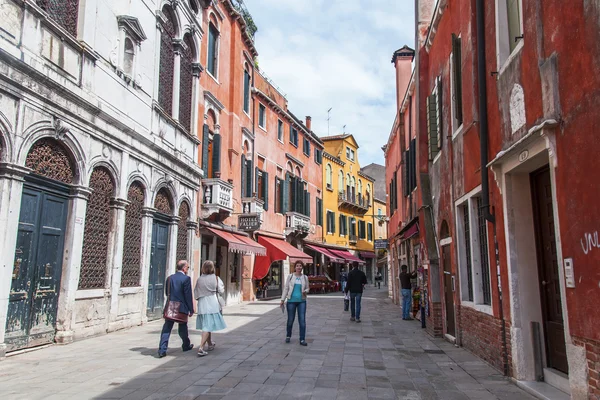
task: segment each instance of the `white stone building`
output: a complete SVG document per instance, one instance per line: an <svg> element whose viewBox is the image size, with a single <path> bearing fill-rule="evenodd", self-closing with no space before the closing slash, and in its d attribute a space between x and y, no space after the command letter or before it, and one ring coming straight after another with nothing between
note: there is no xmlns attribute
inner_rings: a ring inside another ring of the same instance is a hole
<svg viewBox="0 0 600 400"><path fill-rule="evenodd" d="M163 283L179 258L191 258L196 239L197 192L203 172L198 165L197 104L199 87L202 1L191 0L0 0L0 227L0 357L10 351L51 342L64 343L87 336L109 332L160 317L164 302Z"/></svg>

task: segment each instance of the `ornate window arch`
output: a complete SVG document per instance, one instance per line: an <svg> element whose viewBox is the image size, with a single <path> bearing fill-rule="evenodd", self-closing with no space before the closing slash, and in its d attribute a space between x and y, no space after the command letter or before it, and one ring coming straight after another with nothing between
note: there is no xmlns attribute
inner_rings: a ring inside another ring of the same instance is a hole
<svg viewBox="0 0 600 400"><path fill-rule="evenodd" d="M58 181L66 184L70 184L74 183L76 176L76 170L72 155L61 143L54 139L50 138L42 138L33 144L26 157L25 166L33 170L35 174Z"/></svg>
<svg viewBox="0 0 600 400"><path fill-rule="evenodd" d="M91 194L88 200L85 220L81 267L78 289L100 289L105 288L107 281L107 263L109 234L111 227L111 204L115 191L115 182L109 170L105 167L100 166L93 169L90 179Z"/></svg>
<svg viewBox="0 0 600 400"><path fill-rule="evenodd" d="M187 129L191 132L192 112L192 102L194 77L193 66L196 59L196 54L195 43L193 39L192 34L188 32L184 35L183 42L183 47L180 59L180 78L179 87L180 91L179 104L179 122Z"/></svg>
<svg viewBox="0 0 600 400"><path fill-rule="evenodd" d="M79 9L79 0L64 0L60 1L50 0L37 0L36 4L45 11L46 11L51 18L59 25L72 35L77 36L78 13Z"/></svg>
<svg viewBox="0 0 600 400"><path fill-rule="evenodd" d="M330 163L329 162L326 166L326 182L327 188L331 189L332 187L332 182L333 178L332 167Z"/></svg>
<svg viewBox="0 0 600 400"><path fill-rule="evenodd" d="M162 31L161 35L160 56L159 83L159 88L158 101L163 110L171 117L173 113L173 94L174 74L175 52L173 46L173 42L176 36L176 20L171 8L166 5L161 9L165 18L161 25Z"/></svg>
<svg viewBox="0 0 600 400"><path fill-rule="evenodd" d="M171 194L167 189L168 188L162 187L158 192L155 197L154 206L160 213L168 215L172 215L174 210L173 209L173 200Z"/></svg>
<svg viewBox="0 0 600 400"><path fill-rule="evenodd" d="M338 175L338 191L343 192L344 190L344 174L342 169L340 169Z"/></svg>
<svg viewBox="0 0 600 400"><path fill-rule="evenodd" d="M177 254L177 260L187 260L188 256L188 231L187 224L189 220L190 216L190 208L187 201L183 201L180 205L178 215L180 219L178 222L177 241L177 246L176 250Z"/></svg>
<svg viewBox="0 0 600 400"><path fill-rule="evenodd" d="M139 181L135 181L129 186L127 198L129 203L126 212L123 254L123 259L121 275L121 287L135 287L140 286L141 274L141 263L142 259L141 255L142 247L142 212L145 202L145 190L143 185Z"/></svg>

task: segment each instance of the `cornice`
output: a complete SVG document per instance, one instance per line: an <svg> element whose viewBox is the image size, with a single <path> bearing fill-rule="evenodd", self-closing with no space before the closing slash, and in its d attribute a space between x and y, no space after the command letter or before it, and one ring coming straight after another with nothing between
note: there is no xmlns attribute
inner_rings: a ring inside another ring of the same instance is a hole
<svg viewBox="0 0 600 400"><path fill-rule="evenodd" d="M323 151L323 157L328 159L336 163L341 166L345 166L346 163L339 158L334 156L329 153L325 151Z"/></svg>

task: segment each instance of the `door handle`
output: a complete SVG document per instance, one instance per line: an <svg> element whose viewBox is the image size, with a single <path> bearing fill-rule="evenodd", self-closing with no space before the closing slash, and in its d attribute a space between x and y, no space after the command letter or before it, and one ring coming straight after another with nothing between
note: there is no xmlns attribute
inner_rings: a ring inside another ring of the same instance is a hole
<svg viewBox="0 0 600 400"><path fill-rule="evenodd" d="M551 282L549 281L542 280L544 281L541 282L543 286L545 286L549 284Z"/></svg>

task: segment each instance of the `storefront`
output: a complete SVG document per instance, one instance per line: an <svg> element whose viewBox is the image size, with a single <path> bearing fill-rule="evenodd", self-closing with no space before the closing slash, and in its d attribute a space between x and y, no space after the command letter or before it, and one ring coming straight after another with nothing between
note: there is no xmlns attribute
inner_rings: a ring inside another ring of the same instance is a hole
<svg viewBox="0 0 600 400"><path fill-rule="evenodd" d="M366 266L365 274L369 283L375 283L375 277L376 271L374 265L375 253L370 251L359 251L359 257L365 262Z"/></svg>

